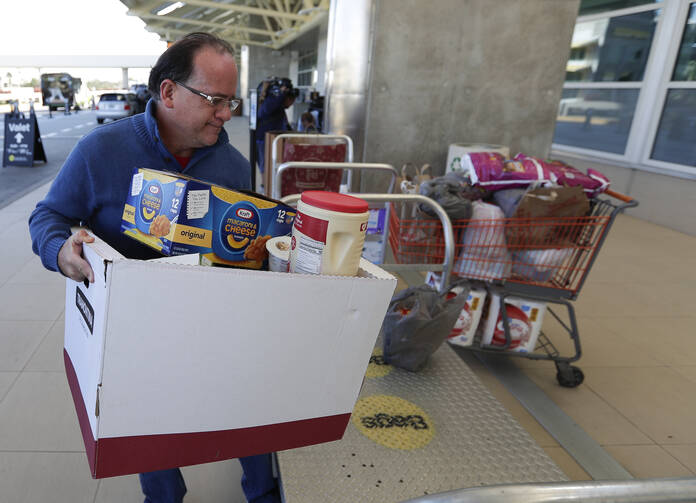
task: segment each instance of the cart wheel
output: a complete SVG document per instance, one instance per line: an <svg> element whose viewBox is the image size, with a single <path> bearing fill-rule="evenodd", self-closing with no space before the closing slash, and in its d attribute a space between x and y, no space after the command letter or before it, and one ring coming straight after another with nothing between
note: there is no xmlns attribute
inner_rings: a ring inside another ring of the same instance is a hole
<svg viewBox="0 0 696 503"><path fill-rule="evenodd" d="M584 374L581 369L575 366L569 365L561 367L562 366L557 365L557 379L560 385L564 387L573 388L581 384L584 380Z"/></svg>

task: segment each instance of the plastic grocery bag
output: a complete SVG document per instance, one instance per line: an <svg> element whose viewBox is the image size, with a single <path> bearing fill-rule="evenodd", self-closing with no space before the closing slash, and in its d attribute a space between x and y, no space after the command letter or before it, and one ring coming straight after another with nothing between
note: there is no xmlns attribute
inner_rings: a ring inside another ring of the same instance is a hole
<svg viewBox="0 0 696 503"><path fill-rule="evenodd" d="M470 288L468 283L460 282L457 286L464 286L463 291L454 297L449 299L437 292L432 286L426 285L405 289L393 297L382 326L383 342L383 357L387 363L411 371L418 371L425 367L428 359L447 338L465 304Z"/></svg>
<svg viewBox="0 0 696 503"><path fill-rule="evenodd" d="M445 211L452 220L471 218L472 210L471 202L466 196L465 190L467 186L456 174L451 174L444 176L435 178L424 182L420 184L420 194L435 200ZM429 205L421 204L419 209L432 217L437 217L436 213Z"/></svg>
<svg viewBox="0 0 696 503"><path fill-rule="evenodd" d="M497 206L478 201L472 203L473 209L472 216L467 226L461 241L461 252L454 265L453 273L468 278L487 280L504 279L511 275L512 260L506 244L504 217L503 211Z"/></svg>
<svg viewBox="0 0 696 503"><path fill-rule="evenodd" d="M568 272L562 268L563 263L572 255L574 248L558 248L556 249L526 250L519 250L513 253L513 264L512 273L523 278L537 282L547 282L559 273Z"/></svg>

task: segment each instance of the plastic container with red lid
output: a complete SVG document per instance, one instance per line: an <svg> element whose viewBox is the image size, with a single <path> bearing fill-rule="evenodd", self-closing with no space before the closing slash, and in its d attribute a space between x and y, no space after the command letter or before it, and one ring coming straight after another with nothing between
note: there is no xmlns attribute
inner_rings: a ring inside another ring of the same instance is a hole
<svg viewBox="0 0 696 503"><path fill-rule="evenodd" d="M363 200L353 196L333 192L307 191L302 193L297 209L292 232L290 258L290 272L299 273L353 276L357 274L369 217L368 204Z"/></svg>
<svg viewBox="0 0 696 503"><path fill-rule="evenodd" d="M363 213L368 211L368 203L365 201L356 197L334 192L320 191L306 191L301 194L301 201L306 204L310 205L317 208L343 213Z"/></svg>

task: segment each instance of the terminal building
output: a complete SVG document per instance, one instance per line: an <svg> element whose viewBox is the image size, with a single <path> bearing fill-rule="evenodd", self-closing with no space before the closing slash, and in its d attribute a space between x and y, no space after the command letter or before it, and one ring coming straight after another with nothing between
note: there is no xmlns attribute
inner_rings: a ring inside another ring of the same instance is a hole
<svg viewBox="0 0 696 503"><path fill-rule="evenodd" d="M290 78L299 95L287 112L293 129L302 128L302 114L313 112L323 134L349 139L346 160L376 169L358 169L342 181L343 189L355 194L381 194L401 186L388 185L380 169L396 168L397 185L406 177L406 170L428 165L426 181L461 169L450 166L453 149L481 144L511 157L519 152L538 160L603 173L617 199L611 206L592 200L586 214L600 225L586 237L590 252L577 252L584 265L555 298L504 281L487 295L515 295L560 307L560 327L548 310L538 346L554 341L541 358L511 357L512 310L502 317L504 351L478 352L443 343L420 372L411 372L384 364L382 332L370 361L358 403L342 440L275 453L274 464L287 503L338 501L412 502L527 501L689 501L696 492L696 437L690 422L696 410L696 352L693 348L696 254L692 250L696 236L696 0L182 0L120 0L147 28L169 44L191 31L211 32L234 45L239 73L237 96L243 101L229 135L253 161L258 157L254 138L259 84L270 77ZM239 468L229 461L189 468L189 496L194 501L244 500L236 485ZM85 482L88 467L75 456L71 466L49 472L94 489L92 501L105 503L139 495L134 476ZM434 280L427 267L408 266L391 240L383 262L402 262L393 270L399 281L397 290ZM5 388L0 366L0 425L21 427L18 418L3 419L3 406L22 404L10 377ZM409 215L394 208L397 227L381 224L399 238L428 235L428 227L408 229ZM4 457L26 447L0 435L0 481ZM460 243L471 229L464 224L436 243L444 249L449 238ZM458 258L431 249L427 252L462 273ZM7 209L8 220L26 210L21 200ZM277 169L276 152L266 151L266 169ZM576 235L572 245L545 246L546 252L580 245ZM255 171L256 190L270 179ZM24 365L28 371L44 369L32 358ZM0 323L12 323L12 317L0 309ZM23 282L8 272L6 285ZM17 382L30 381L21 368Z"/></svg>

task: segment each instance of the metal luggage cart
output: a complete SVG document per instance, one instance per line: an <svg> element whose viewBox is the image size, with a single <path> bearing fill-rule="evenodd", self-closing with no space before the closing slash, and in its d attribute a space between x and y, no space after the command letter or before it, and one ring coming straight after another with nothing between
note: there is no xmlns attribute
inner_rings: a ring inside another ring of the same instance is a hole
<svg viewBox="0 0 696 503"><path fill-rule="evenodd" d="M609 190L600 196L591 200L589 215L582 217L553 217L533 219L506 218L483 220L454 220L449 230L445 226L447 220L428 217L415 219L415 212L410 208L395 204L390 214L389 239L396 263L417 265L419 269L437 271L449 254L448 239L455 239L453 274L471 280L474 285L500 297L501 306L505 306L505 299L513 296L566 308L568 324L548 305L547 310L568 334L574 346L574 355L564 357L542 330L533 352L512 352L514 342L511 333L511 321L505 308L500 309L504 331L504 340L483 344L478 336L469 348L473 350L536 359L553 360L556 366L559 385L573 388L583 382L584 376L579 368L571 364L581 357L581 348L574 308L571 302L577 298L601 247L617 215L627 208L638 206L638 202L627 196ZM443 271L440 289L449 282L447 271Z"/></svg>
<svg viewBox="0 0 696 503"><path fill-rule="evenodd" d="M285 171L295 169L319 169L342 170L347 176L350 183L353 170L380 172L387 173L391 175L387 191L390 195L393 192L398 174L395 168L391 165L378 163L324 162L312 162L292 161L281 164L274 171L275 177L273 181L273 197L279 200L281 192L282 175ZM370 216L365 244L362 255L376 264L383 264L387 239L390 207L387 200L382 199L377 201L368 201L370 210ZM287 196L282 200L295 201L299 198L299 194Z"/></svg>
<svg viewBox="0 0 696 503"><path fill-rule="evenodd" d="M324 144L331 145L342 142L346 144L345 163L353 163L354 157L354 145L352 140L348 135L334 134L319 134L285 133L277 136L273 139L271 151L271 162L270 167L273 184L271 197L277 198L281 197L279 170L279 166L278 151L279 142L286 139L302 139L315 142L320 145ZM293 161L296 162L302 162L303 166L293 166L307 169L323 169L323 166L319 166L312 164L316 161ZM352 172L348 171L343 178L341 184L350 187L352 182Z"/></svg>

